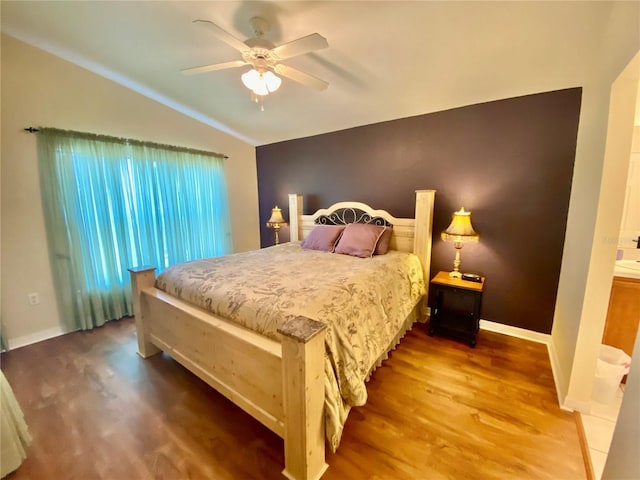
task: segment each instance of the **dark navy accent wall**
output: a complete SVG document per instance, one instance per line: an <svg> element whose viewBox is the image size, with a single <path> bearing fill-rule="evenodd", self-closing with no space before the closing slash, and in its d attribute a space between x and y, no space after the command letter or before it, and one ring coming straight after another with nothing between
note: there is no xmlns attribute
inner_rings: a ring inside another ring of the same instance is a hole
<svg viewBox="0 0 640 480"><path fill-rule="evenodd" d="M288 220L288 193L304 194L306 214L339 201L360 201L388 211L396 217L413 216L415 189L436 189L432 266L431 276L441 270L451 270L455 252L452 244L443 242L439 234L449 223L452 213L462 207L472 212L473 225L480 235L480 243L464 245L460 271L479 273L487 277L482 312L483 319L545 333L551 332L563 248L574 163L582 89L575 88L491 102L262 146L256 150L262 247L273 243L273 231L265 227L271 208L277 203ZM282 242L289 239L288 227L280 233Z"/></svg>

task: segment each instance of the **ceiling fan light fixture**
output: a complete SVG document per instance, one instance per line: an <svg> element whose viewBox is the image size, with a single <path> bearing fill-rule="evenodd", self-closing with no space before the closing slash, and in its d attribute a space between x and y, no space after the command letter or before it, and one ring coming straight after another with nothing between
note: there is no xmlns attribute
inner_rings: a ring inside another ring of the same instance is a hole
<svg viewBox="0 0 640 480"><path fill-rule="evenodd" d="M263 74L263 77L269 92L275 92L281 86L282 80L271 71L267 71L267 72Z"/></svg>
<svg viewBox="0 0 640 480"><path fill-rule="evenodd" d="M211 21L197 18L194 22L207 28L219 39L240 53L242 60L237 60L182 69L182 74L191 75L250 65L251 70L241 75L243 84L250 90L252 99L262 101L265 96L278 90L282 82L281 77L285 77L293 81L322 92L327 88L328 83L311 75L282 63L288 59L320 50L329 47L327 40L320 34L314 33L277 46L262 36L270 30L270 23L263 18L254 16L250 21L254 33L254 37L241 41Z"/></svg>
<svg viewBox="0 0 640 480"><path fill-rule="evenodd" d="M252 69L241 76L243 84L248 88L253 91L254 94L261 96L267 95L276 91L280 87L282 80L270 71L260 72L255 69Z"/></svg>

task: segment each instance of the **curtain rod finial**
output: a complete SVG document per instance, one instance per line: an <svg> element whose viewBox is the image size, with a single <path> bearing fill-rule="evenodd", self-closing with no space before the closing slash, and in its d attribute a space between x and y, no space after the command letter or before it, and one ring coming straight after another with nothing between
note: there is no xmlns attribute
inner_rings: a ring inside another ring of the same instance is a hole
<svg viewBox="0 0 640 480"><path fill-rule="evenodd" d="M39 132L39 128L29 127L28 128L24 128L24 131L26 131L30 133L35 133Z"/></svg>

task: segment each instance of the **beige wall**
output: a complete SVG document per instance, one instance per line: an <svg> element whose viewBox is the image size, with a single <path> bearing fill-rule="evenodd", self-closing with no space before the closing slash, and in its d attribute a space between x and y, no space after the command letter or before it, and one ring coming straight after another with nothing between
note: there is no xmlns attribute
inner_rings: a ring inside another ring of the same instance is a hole
<svg viewBox="0 0 640 480"><path fill-rule="evenodd" d="M40 196L36 152L36 136L22 131L24 127L39 125L119 136L221 152L230 157L225 163L231 214L234 251L241 251L259 248L259 226L255 153L254 147L175 111L115 83L3 34L1 41L2 80L1 89L1 169L1 271L2 325L11 345L54 335L60 332L60 320L57 312L48 258ZM29 306L26 295L31 292L40 293L41 305Z"/></svg>
<svg viewBox="0 0 640 480"><path fill-rule="evenodd" d="M632 152L640 152L640 125L636 124L634 127L632 145ZM639 91L638 96L640 96L640 92Z"/></svg>
<svg viewBox="0 0 640 480"><path fill-rule="evenodd" d="M615 257L616 242L609 240L617 238L623 206L623 194L629 157L638 74L637 65L631 68L627 75L636 79L627 78L619 84L619 97L611 99L612 85L640 48L639 26L640 6L637 2L617 2L613 4L599 51L594 52L590 71L585 78L574 173L561 275L552 335L552 341L556 356L559 396L567 407L588 412L597 356L603 330ZM613 105L616 112L610 123L609 112Z"/></svg>

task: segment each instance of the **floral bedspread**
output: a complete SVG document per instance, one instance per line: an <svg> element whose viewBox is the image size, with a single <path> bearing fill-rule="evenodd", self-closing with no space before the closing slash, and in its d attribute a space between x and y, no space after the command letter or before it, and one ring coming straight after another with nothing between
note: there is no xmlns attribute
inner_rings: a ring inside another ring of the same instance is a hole
<svg viewBox="0 0 640 480"><path fill-rule="evenodd" d="M172 295L271 338L279 341L278 324L285 317L302 315L326 324L325 388L326 434L332 450L337 449L349 408L362 405L368 400L365 381L378 360L394 346L399 333L404 333L405 321L425 293L425 283L419 259L413 254L391 251L384 255L365 258L303 249L295 242L253 251L178 264L167 269L157 278L156 287Z"/></svg>

